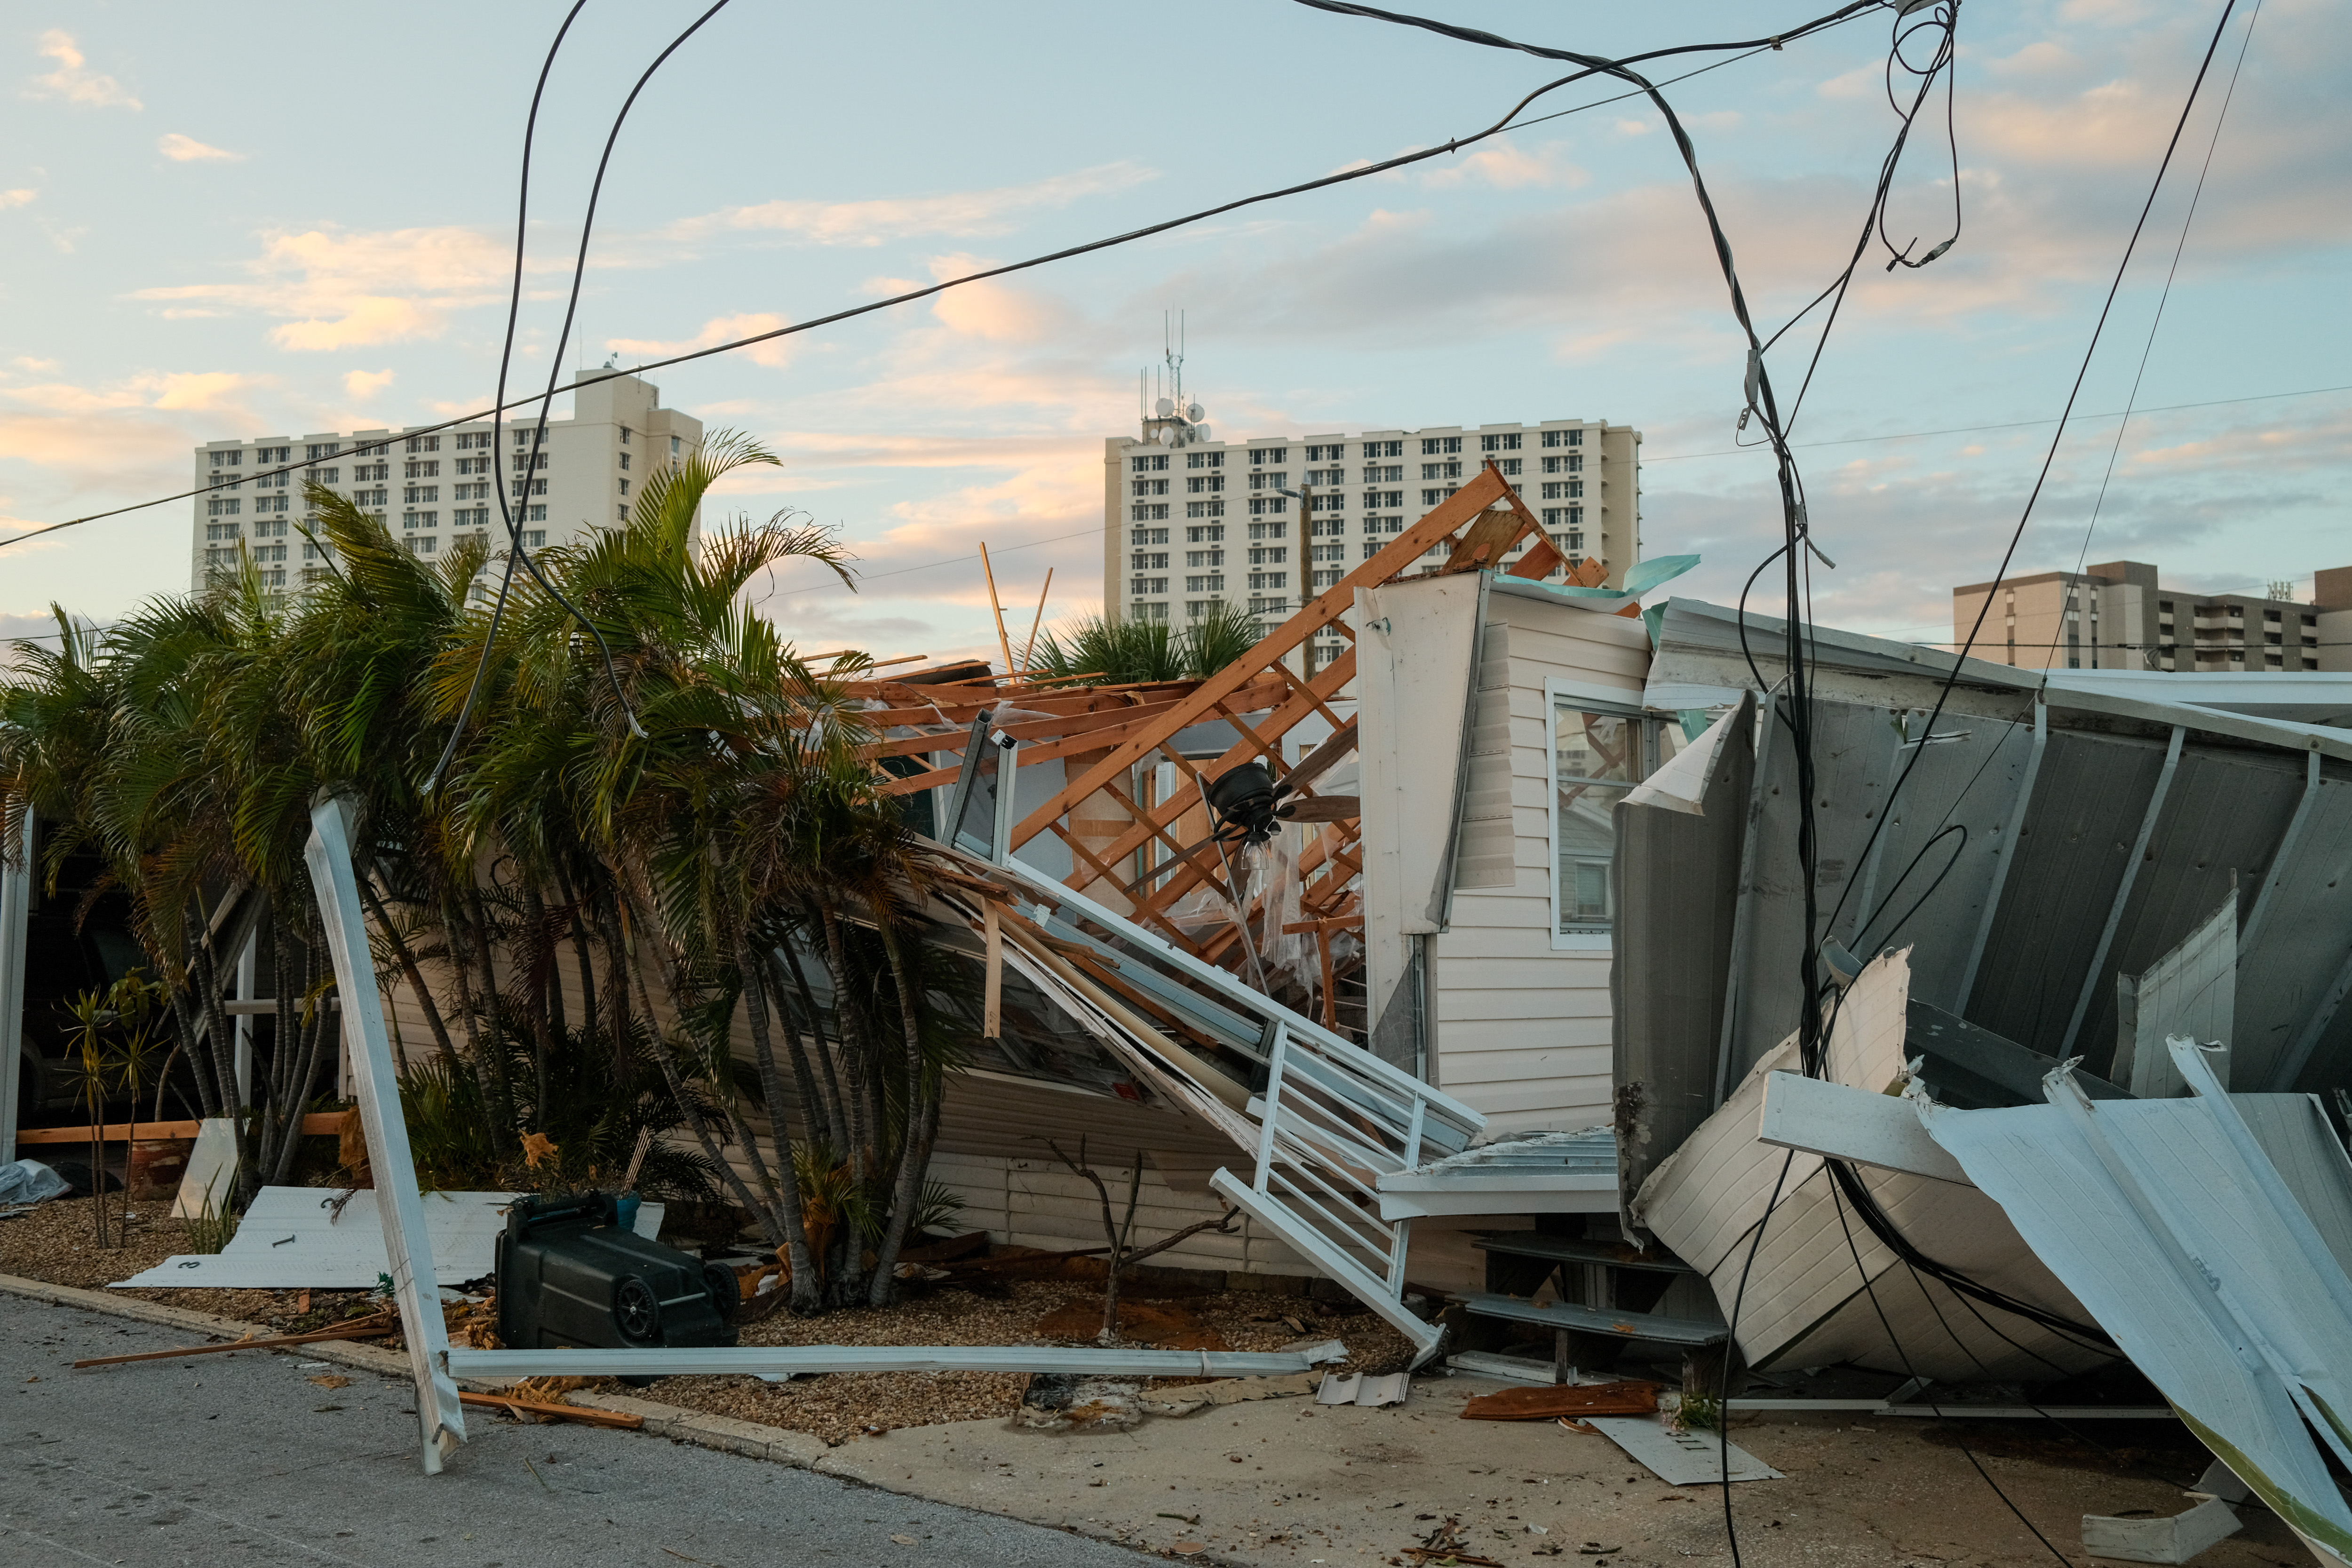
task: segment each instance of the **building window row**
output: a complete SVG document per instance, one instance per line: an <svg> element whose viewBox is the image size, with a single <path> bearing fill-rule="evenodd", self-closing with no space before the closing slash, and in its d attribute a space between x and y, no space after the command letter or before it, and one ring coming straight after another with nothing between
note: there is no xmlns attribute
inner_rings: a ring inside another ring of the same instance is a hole
<svg viewBox="0 0 2352 1568"><path fill-rule="evenodd" d="M1130 506L1130 520L1139 521L1154 521L1167 520L1170 514L1169 503L1147 503L1138 502Z"/></svg>

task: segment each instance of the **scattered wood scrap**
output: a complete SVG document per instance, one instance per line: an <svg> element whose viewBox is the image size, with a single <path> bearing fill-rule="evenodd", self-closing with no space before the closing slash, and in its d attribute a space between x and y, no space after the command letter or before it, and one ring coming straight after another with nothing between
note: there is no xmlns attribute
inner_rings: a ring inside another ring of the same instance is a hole
<svg viewBox="0 0 2352 1568"><path fill-rule="evenodd" d="M461 1391L459 1397L462 1405L504 1410L520 1419L527 1415L545 1420L562 1419L587 1425L631 1430L641 1429L645 1422L641 1415Z"/></svg>
<svg viewBox="0 0 2352 1568"><path fill-rule="evenodd" d="M1595 1415L1639 1415L1655 1412L1661 1384L1631 1380L1604 1384L1514 1387L1467 1400L1460 1418L1501 1421L1538 1421Z"/></svg>
<svg viewBox="0 0 2352 1568"><path fill-rule="evenodd" d="M244 1350L271 1348L381 1336L396 1331L399 1323L391 1314L382 1314L327 1329L300 1334L254 1338L180 1349L84 1359L72 1363L73 1369L180 1358Z"/></svg>

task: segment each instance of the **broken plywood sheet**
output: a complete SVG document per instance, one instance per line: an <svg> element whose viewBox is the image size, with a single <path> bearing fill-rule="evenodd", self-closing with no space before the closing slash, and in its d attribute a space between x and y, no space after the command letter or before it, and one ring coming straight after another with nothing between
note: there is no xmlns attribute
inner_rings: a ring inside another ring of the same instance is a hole
<svg viewBox="0 0 2352 1568"><path fill-rule="evenodd" d="M1723 1485L1728 1458L1728 1479L1734 1482L1780 1479L1786 1477L1738 1445L1726 1443L1718 1435L1669 1428L1660 1417L1631 1416L1592 1416L1589 1424L1670 1486Z"/></svg>
<svg viewBox="0 0 2352 1568"><path fill-rule="evenodd" d="M220 1254L174 1256L112 1288L337 1289L360 1289L374 1288L389 1268L374 1189L353 1192L337 1213L340 1193L331 1188L263 1187L241 1220L236 1235ZM516 1194L505 1193L435 1192L422 1197L436 1284L456 1285L490 1274L495 1268L495 1240L505 1226L505 1209ZM648 1202L641 1205L635 1229L648 1239L657 1235L665 1205Z"/></svg>

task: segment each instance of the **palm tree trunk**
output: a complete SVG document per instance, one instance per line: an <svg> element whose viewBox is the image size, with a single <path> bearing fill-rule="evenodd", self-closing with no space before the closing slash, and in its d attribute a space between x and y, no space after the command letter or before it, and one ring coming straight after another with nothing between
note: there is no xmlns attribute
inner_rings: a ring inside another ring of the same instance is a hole
<svg viewBox="0 0 2352 1568"><path fill-rule="evenodd" d="M782 1084L773 1052L761 970L747 931L739 926L736 934L736 955L746 1012L779 1158L781 1188L778 1217L784 1234L796 1304L803 1291L803 1281L814 1272L802 1213L802 1199L784 1109ZM803 1084L803 1119L807 1116L807 1083Z"/></svg>
<svg viewBox="0 0 2352 1568"><path fill-rule="evenodd" d="M810 1040L817 1063L821 1066L826 1094L831 1139L836 1151L845 1152L851 1148L851 1134L843 1084L835 1053L840 1027L836 1018L835 1036L829 1039L824 1026L824 1015L814 996L798 944L787 942L782 955L790 961L791 973L809 1023Z"/></svg>
<svg viewBox="0 0 2352 1568"><path fill-rule="evenodd" d="M775 1016L786 1036L805 1136L837 1150L843 1145L836 1110L824 1097L817 1084L799 1024L783 997L782 966L776 961L772 950L761 948L753 960L762 988L774 987ZM747 940L744 945L748 952L753 945Z"/></svg>
<svg viewBox="0 0 2352 1568"><path fill-rule="evenodd" d="M508 1033L491 945L488 908L477 882L468 878L464 885L467 906L467 930L481 972L488 1038L492 1042L491 1078L498 1095L493 1103L499 1120L499 1137L509 1137L520 1124L509 1069Z"/></svg>
<svg viewBox="0 0 2352 1568"><path fill-rule="evenodd" d="M549 988L555 976L554 953L549 937L545 908L536 881L527 879L523 882L527 937L520 955L525 965L527 1010L533 1037L533 1127L543 1131L548 1101L548 1078L551 1047Z"/></svg>
<svg viewBox="0 0 2352 1568"><path fill-rule="evenodd" d="M886 916L877 924L898 999L905 1054L906 1090L906 1125L885 1233L877 1250L877 1262L869 1291L869 1304L877 1308L888 1305L898 1291L895 1269L920 1192L936 1133L939 1089L928 1080L920 1041L921 1014L913 978L897 929Z"/></svg>
<svg viewBox="0 0 2352 1568"><path fill-rule="evenodd" d="M572 938L579 975L579 988L582 998L583 1016L580 1037L584 1043L596 1037L598 1024L597 998L593 971L593 962L588 933L581 916L579 897L567 882L561 884L568 905Z"/></svg>
<svg viewBox="0 0 2352 1568"><path fill-rule="evenodd" d="M856 1076L856 1058L873 1054L866 1050L862 1023L849 984L845 951L837 914L829 907L819 907L824 940L824 954L834 993L835 1026L844 1050L851 1054L853 1080ZM873 1142L880 1123L879 1106L871 1103L873 1077L869 1070L866 1083L859 1086L870 1092L849 1099L849 1142L842 1153L857 1165L861 1179L868 1173L876 1156Z"/></svg>
<svg viewBox="0 0 2352 1568"><path fill-rule="evenodd" d="M359 889L375 926L385 933L401 970L425 1018L426 1024L445 1060L454 1066L458 1059L440 1011L409 945L391 918L369 878L357 878Z"/></svg>
<svg viewBox="0 0 2352 1568"><path fill-rule="evenodd" d="M726 1157L723 1145L714 1138L693 1100L689 1086L678 1072L672 1050L653 1024L655 1015L642 974L635 978L648 1021L648 1035L653 1055L680 1113L706 1155L717 1168L722 1181L732 1189L745 1209L761 1225L762 1237L772 1247L784 1244L776 1215L766 1209L733 1163ZM625 985L628 972L625 971L617 984Z"/></svg>

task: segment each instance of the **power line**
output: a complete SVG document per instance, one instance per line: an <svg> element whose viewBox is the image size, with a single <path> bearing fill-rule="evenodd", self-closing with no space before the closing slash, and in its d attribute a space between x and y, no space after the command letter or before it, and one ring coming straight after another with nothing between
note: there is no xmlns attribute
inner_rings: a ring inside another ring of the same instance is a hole
<svg viewBox="0 0 2352 1568"><path fill-rule="evenodd" d="M511 589L518 560L526 564L535 581L588 632L602 658L604 670L630 732L641 741L646 737L620 681L609 646L601 630L549 581L524 546L519 518L508 494L505 475L499 466L497 439L501 428L493 413L491 470L509 545L491 616L465 698L441 754L421 788L430 795L454 756L479 696ZM520 498L527 501L561 375L561 363L573 324L601 188L621 129L639 95L659 68L730 0L716 0L648 64L617 111L597 164L585 213L565 310L537 421L533 425ZM526 207L520 207L509 325L500 364L499 396L503 399L522 279ZM539 100L556 52L552 46L532 100L531 123L535 126ZM557 36L557 47L580 6L576 5ZM529 134L527 131L523 189L527 195Z"/></svg>
<svg viewBox="0 0 2352 1568"><path fill-rule="evenodd" d="M2078 425L2095 420L2140 414L2191 410L2267 401L2352 392L2352 384L2269 394L2074 416L2068 422ZM1790 444L1794 450L2044 426L2060 422L2056 419L2047 418ZM1640 461L1644 464L1731 456L1769 449L1765 442L1720 450L1642 457Z"/></svg>
<svg viewBox="0 0 2352 1568"><path fill-rule="evenodd" d="M1291 185L1235 199L1187 215L1005 265L979 271L747 337L593 374L574 382L567 391L719 355L923 300L965 285L1001 277L1151 237L1240 209L1361 179L1457 152L1509 130L1526 106L1549 92L1597 74L1616 74L1621 67L1658 58L1696 52L1738 52L1746 58L1880 8L1881 0L1855 1L1773 37L1714 44L1675 46L1589 67L1528 92L1503 118L1486 129L1430 147ZM0 549L58 531L211 492L209 485L68 520L0 540ZM404 428L402 437L434 433L480 421L534 400L526 398L428 425ZM271 469L272 475L303 470L329 460L324 456ZM1730 62L1722 60L1658 84L1670 85ZM1592 102L1560 114L1580 112L1601 105Z"/></svg>
<svg viewBox="0 0 2352 1568"><path fill-rule="evenodd" d="M2201 197L2242 65L2261 8L2261 0L2255 0L2242 44L2191 197L2134 376L2122 422L2118 426L2088 521L2078 557L2078 573L2085 560L2144 376Z"/></svg>

